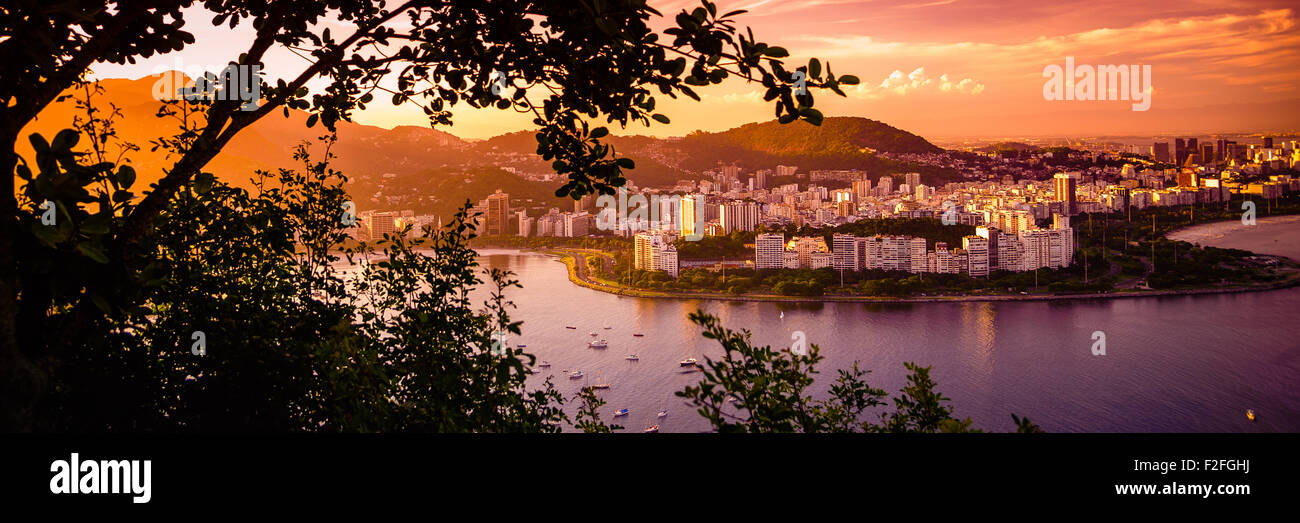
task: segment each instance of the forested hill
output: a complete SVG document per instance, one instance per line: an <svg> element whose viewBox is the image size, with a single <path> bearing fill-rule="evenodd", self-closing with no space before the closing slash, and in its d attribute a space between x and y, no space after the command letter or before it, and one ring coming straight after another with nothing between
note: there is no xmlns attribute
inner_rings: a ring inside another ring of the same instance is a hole
<svg viewBox="0 0 1300 523"><path fill-rule="evenodd" d="M733 162L755 168L768 167L779 163L796 164L802 169L880 169L886 166L876 161L876 152L915 153L938 152L943 150L921 137L877 121L858 117L829 117L819 127L800 121L783 125L775 121L749 124L718 133L692 133L676 144L688 157L686 168L707 168L718 161Z"/></svg>

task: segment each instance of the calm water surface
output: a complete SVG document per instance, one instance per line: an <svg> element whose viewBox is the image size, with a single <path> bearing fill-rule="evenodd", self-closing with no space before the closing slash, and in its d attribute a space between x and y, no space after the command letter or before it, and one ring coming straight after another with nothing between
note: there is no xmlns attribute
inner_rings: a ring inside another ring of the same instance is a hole
<svg viewBox="0 0 1300 523"><path fill-rule="evenodd" d="M789 346L792 332L803 331L825 356L815 394L823 397L837 370L858 362L871 384L895 394L904 384L906 361L929 365L942 393L951 398L957 417L971 417L979 429L1013 431L1012 413L1027 417L1052 432L1300 432L1300 289L1219 295L1052 302L934 304L792 304L632 298L602 293L570 284L564 264L544 254L502 250L481 250L482 265L513 270L524 287L508 293L517 306L511 318L523 321L523 335L513 340L552 365L528 381L536 387L549 375L567 397L598 376L613 386L600 394L608 402L602 414L608 422L616 409L628 408L631 415L615 419L630 432L658 423L665 432L707 431L710 425L673 394L699 379L699 374L682 374L681 359L721 356L719 345L703 338L686 315L700 308L718 316L728 328L751 330L755 344ZM1198 243L1233 242L1232 246L1300 258L1300 222L1262 219L1258 227L1242 233L1218 224L1203 226ZM1107 355L1091 355L1092 332L1106 332ZM592 331L609 342L608 349L588 349ZM584 370L589 380L570 380L566 371ZM1247 408L1254 408L1259 420L1251 424L1244 415ZM655 412L665 407L669 417L656 421ZM638 354L639 361L625 361L626 354Z"/></svg>

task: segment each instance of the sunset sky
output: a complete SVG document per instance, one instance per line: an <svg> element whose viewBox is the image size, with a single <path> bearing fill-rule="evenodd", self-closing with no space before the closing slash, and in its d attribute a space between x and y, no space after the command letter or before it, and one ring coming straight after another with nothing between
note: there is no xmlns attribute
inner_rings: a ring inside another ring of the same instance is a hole
<svg viewBox="0 0 1300 523"><path fill-rule="evenodd" d="M843 99L823 93L817 105L828 116L860 116L876 119L929 138L1053 136L1237 132L1285 132L1300 129L1300 28L1296 27L1300 7L1293 1L1208 1L1144 2L1105 0L1081 2L930 0L902 1L812 0L720 0L718 10L749 9L738 21L753 28L760 40L787 47L793 55L786 63L803 64L812 55L830 63L837 74L856 74L863 82ZM1068 55L1078 64L1151 65L1153 93L1150 111L1135 112L1128 101L1048 101L1043 99L1044 66L1063 65ZM759 86L736 81L705 90L704 103L660 103L660 109L674 120L670 126L630 127L625 134L681 135L696 129L719 130L772 118L772 108L759 99ZM97 78L138 78L167 69L196 65L213 70L233 57L232 50L246 48L253 35L247 22L233 30L213 27L203 9L190 10L186 26L198 40L183 51L124 66L100 64L94 68ZM528 118L508 112L457 110L454 127L442 129L465 138L482 138L531 127ZM356 118L360 123L383 126L428 125L419 109L380 102ZM302 70L304 62L286 51L268 57L268 73ZM694 8L699 2L683 0L650 1L669 18L682 8Z"/></svg>

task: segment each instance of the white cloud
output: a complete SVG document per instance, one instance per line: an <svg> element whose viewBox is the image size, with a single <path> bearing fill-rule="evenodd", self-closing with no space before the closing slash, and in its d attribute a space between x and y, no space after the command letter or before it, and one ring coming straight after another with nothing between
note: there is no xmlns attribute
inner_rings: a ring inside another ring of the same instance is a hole
<svg viewBox="0 0 1300 523"><path fill-rule="evenodd" d="M868 84L864 84L848 91L860 98L878 98L887 93L892 93L898 95L905 95L912 92L937 88L939 92L948 93L955 93L978 94L984 90L983 84L971 78L965 78L955 81L951 80L948 74L942 74L936 79L929 76L925 71L925 67L918 67L909 73L905 74L900 70L895 70L873 88Z"/></svg>

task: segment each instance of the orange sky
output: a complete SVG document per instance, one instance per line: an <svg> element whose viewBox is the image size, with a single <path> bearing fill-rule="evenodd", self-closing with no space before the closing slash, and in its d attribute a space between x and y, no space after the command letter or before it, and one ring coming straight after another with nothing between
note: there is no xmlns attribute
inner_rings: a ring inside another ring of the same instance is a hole
<svg viewBox="0 0 1300 523"><path fill-rule="evenodd" d="M844 99L821 94L817 104L827 116L866 116L932 138L1295 131L1300 128L1300 49L1299 6L1293 1L1208 1L1142 2L1107 0L1080 2L929 0L897 1L814 0L720 0L719 10L750 9L738 19L753 28L760 40L785 46L793 54L787 63L804 63L811 55L830 62L837 74L854 73L864 81ZM1124 101L1048 101L1043 99L1043 67L1063 64L1069 55L1079 64L1151 65L1153 93L1150 111L1136 112ZM684 134L696 129L720 130L773 117L771 107L761 102L758 86L736 81L704 91L703 103L660 103L660 108L674 123L647 129L638 125L623 132L664 136ZM195 46L128 66L100 64L93 68L98 78L137 78L163 70L197 66L213 69L232 58L232 50L246 48L253 34L246 23L233 30L213 27L202 9L191 9L186 27L198 37ZM465 138L482 138L530 127L529 117L496 110L471 111L467 108L456 111L455 125L444 130ZM419 109L380 102L356 117L360 123L383 126L428 125ZM300 70L305 62L284 50L268 56L268 73ZM669 17L696 1L650 1Z"/></svg>

